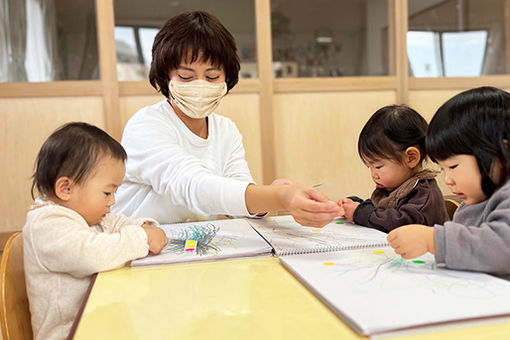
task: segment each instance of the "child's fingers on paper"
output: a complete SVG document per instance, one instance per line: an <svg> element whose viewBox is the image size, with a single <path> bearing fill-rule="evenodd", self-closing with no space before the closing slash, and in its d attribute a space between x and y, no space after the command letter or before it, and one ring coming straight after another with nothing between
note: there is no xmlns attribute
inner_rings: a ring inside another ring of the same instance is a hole
<svg viewBox="0 0 510 340"><path fill-rule="evenodd" d="M406 250L402 247L396 247L398 248L394 248L396 254L400 255L401 257L406 258Z"/></svg>
<svg viewBox="0 0 510 340"><path fill-rule="evenodd" d="M419 255L414 252L407 252L407 251L401 255L404 259L411 259L416 257L419 256Z"/></svg>
<svg viewBox="0 0 510 340"><path fill-rule="evenodd" d="M344 206L348 207L353 210L355 210L359 204L359 202L349 201L344 203Z"/></svg>
<svg viewBox="0 0 510 340"><path fill-rule="evenodd" d="M162 243L157 244L154 248L154 254L159 254L162 250L166 244L167 243L160 242Z"/></svg>
<svg viewBox="0 0 510 340"><path fill-rule="evenodd" d="M394 242L397 238L398 236L398 232L395 231L397 230L392 230L394 231L390 231L387 236L387 241L390 243Z"/></svg>
<svg viewBox="0 0 510 340"><path fill-rule="evenodd" d="M414 249L412 247L404 246L399 246L395 248L394 247L395 252L405 259L411 259L423 254L425 252L420 252L420 250Z"/></svg>
<svg viewBox="0 0 510 340"><path fill-rule="evenodd" d="M390 245L394 250L397 254L401 255L401 254L406 252L407 247L399 242L400 241L393 241L389 243L391 244Z"/></svg>
<svg viewBox="0 0 510 340"><path fill-rule="evenodd" d="M401 244L394 240L394 241L389 242L391 247L395 249L395 250L399 250L401 248Z"/></svg>
<svg viewBox="0 0 510 340"><path fill-rule="evenodd" d="M163 231L161 237L159 240L160 241L159 243L159 247L160 245L161 249L166 246L167 242L168 244L168 239L165 233Z"/></svg>

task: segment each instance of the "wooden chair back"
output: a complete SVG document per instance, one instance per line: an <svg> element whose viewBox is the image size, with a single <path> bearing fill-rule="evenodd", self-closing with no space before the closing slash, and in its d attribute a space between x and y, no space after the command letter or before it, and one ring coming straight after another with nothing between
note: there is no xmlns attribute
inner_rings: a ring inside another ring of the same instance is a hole
<svg viewBox="0 0 510 340"><path fill-rule="evenodd" d="M459 202L456 201L452 199L444 199L445 206L450 220L454 219L453 218L454 213L459 205L460 205Z"/></svg>
<svg viewBox="0 0 510 340"><path fill-rule="evenodd" d="M7 242L4 249L0 265L0 323L2 330L3 340L24 340L33 339L29 306L25 283L25 276L23 258L23 238L21 232L17 232L10 237Z"/></svg>

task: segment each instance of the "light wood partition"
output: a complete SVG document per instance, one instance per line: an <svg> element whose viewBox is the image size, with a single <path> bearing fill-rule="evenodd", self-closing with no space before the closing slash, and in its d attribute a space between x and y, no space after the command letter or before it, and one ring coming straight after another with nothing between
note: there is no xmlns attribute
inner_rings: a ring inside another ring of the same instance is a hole
<svg viewBox="0 0 510 340"><path fill-rule="evenodd" d="M276 136L275 140L277 177L289 178L310 185L322 183L329 183L322 190L333 200L353 194L367 197L374 188L368 170L360 160L357 151L357 142L358 136L364 124L375 111L382 106L395 103L396 95L395 90L382 90L380 91L371 91L312 93L295 93L275 94L274 99L275 121Z"/></svg>
<svg viewBox="0 0 510 340"><path fill-rule="evenodd" d="M259 73L259 77L261 85L260 92L260 115L261 139L265 142L262 146L263 154L262 153L263 163L263 178L261 183L270 184L275 175L275 161L276 163L274 148L274 125L272 101L273 87L272 52L271 27L270 21L271 11L271 7L270 0L255 0L256 36L257 34L257 57Z"/></svg>
<svg viewBox="0 0 510 340"><path fill-rule="evenodd" d="M510 0L505 0L504 13L505 29L504 27L505 41L505 58L506 66L507 70L510 69Z"/></svg>
<svg viewBox="0 0 510 340"><path fill-rule="evenodd" d="M85 97L7 98L0 98L0 129L1 133L0 158L2 162L0 169L0 220L0 233L8 233L21 229L25 221L27 208L33 203L30 195L31 181L36 155L45 139L59 126L69 121L84 121L104 128L103 103L100 96Z"/></svg>
<svg viewBox="0 0 510 340"><path fill-rule="evenodd" d="M117 64L115 44L114 31L115 21L114 23L113 0L96 0L96 13L100 59L99 57L103 92L103 101L105 125L106 130L115 138L120 141L122 132L120 124L119 93L119 87L117 77Z"/></svg>
<svg viewBox="0 0 510 340"><path fill-rule="evenodd" d="M246 153L246 157L252 176L256 183L262 184L265 179L263 166L263 151L271 147L264 138L263 130L261 126L260 94L238 94L232 93L227 95L216 110L216 112L229 118L235 122L243 137L243 142Z"/></svg>
<svg viewBox="0 0 510 340"><path fill-rule="evenodd" d="M412 107L418 112L429 122L437 110L442 104L455 95L463 91L463 89L445 89L443 90L415 90L409 92L409 100L408 104Z"/></svg>
<svg viewBox="0 0 510 340"><path fill-rule="evenodd" d="M409 66L408 64L406 36L408 27L407 22L407 0L404 1L400 0L390 0L390 10L393 9L394 29L390 31L394 34L393 39L389 39L394 42L393 46L394 50L392 54L395 56L395 60L389 61L395 63L395 74L398 80L397 93L397 104L405 104L408 100L408 74L409 74L408 70Z"/></svg>

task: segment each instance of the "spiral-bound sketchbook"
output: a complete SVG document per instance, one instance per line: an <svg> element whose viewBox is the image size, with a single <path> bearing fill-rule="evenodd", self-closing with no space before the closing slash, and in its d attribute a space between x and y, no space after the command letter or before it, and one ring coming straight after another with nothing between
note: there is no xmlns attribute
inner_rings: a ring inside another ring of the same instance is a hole
<svg viewBox="0 0 510 340"><path fill-rule="evenodd" d="M277 256L346 250L362 248L379 247L387 246L386 233L373 229L354 224L345 219L336 219L331 223L321 228L304 227L294 221L293 216L277 216L254 220L251 218L250 223L253 227L266 241L272 245L274 252Z"/></svg>
<svg viewBox="0 0 510 340"><path fill-rule="evenodd" d="M270 256L272 251L271 247L251 226L245 219L231 219L227 220L220 220L160 225L166 234L169 242L159 255L152 255L132 261L130 266L140 266L166 264L201 261L210 261L224 259L266 255Z"/></svg>
<svg viewBox="0 0 510 340"><path fill-rule="evenodd" d="M283 256L279 259L290 271L346 322L361 334L371 335L428 325L466 320L472 320L510 315L510 282L496 277L481 273L458 271L437 267L433 254L426 254L416 259L406 260L396 254L391 247L382 247L334 252Z"/></svg>

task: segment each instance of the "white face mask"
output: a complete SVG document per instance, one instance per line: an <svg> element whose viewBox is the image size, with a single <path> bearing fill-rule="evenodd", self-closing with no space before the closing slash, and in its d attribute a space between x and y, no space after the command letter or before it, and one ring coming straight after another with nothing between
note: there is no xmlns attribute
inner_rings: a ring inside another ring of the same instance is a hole
<svg viewBox="0 0 510 340"><path fill-rule="evenodd" d="M226 82L218 83L212 83L205 80L198 79L190 82L179 82L181 81L170 80L169 87L171 96L176 104L182 112L191 118L197 119L206 117L214 111L227 92L227 87Z"/></svg>

